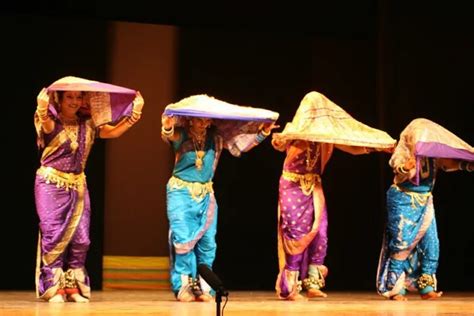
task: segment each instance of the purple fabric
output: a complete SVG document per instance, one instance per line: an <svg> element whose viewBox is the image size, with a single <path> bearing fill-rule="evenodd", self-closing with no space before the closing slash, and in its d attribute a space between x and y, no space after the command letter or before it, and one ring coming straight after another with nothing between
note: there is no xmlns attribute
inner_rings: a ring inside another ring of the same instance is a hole
<svg viewBox="0 0 474 316"><path fill-rule="evenodd" d="M212 113L201 111L197 109L165 109L164 114L168 116L179 116L202 117L215 119L234 120L250 121L261 122L270 122L275 121L271 118L259 117L253 117L241 116L233 114L219 113Z"/></svg>
<svg viewBox="0 0 474 316"><path fill-rule="evenodd" d="M115 124L118 121L125 116L131 116L133 105L133 101L136 95L136 91L131 89L126 88L110 84L98 82L86 82L80 83L76 82L74 83L54 83L47 88L48 92L57 91L74 91L97 92L102 92L109 93L110 97L110 106L111 116L110 121L104 122L100 121L98 125L109 123ZM55 117L58 115L57 110L51 102L49 109L50 113ZM90 116L90 108L81 108L80 112Z"/></svg>
<svg viewBox="0 0 474 316"><path fill-rule="evenodd" d="M298 240L311 231L312 226L314 219L314 214L313 195L306 196L301 190L299 184L285 179L281 176L280 181L280 223L284 236L289 239L294 239Z"/></svg>
<svg viewBox="0 0 474 316"><path fill-rule="evenodd" d="M75 152L72 152L70 147L71 141L69 140L62 144L59 149L40 162L44 166L48 166L60 171L70 173L78 174L83 171L82 160L85 149L86 120L81 120L79 129L78 140L79 146ZM55 120L55 128L51 134L44 134L45 143L48 144L53 139L64 129L60 120Z"/></svg>
<svg viewBox="0 0 474 316"><path fill-rule="evenodd" d="M285 254L286 264L285 268L292 271L300 271L301 278L305 278L307 275L307 266L310 264L323 265L326 256L328 243L327 230L328 225L327 212L326 208L324 208L319 228L318 233L315 237L310 243L303 253L295 255Z"/></svg>
<svg viewBox="0 0 474 316"><path fill-rule="evenodd" d="M445 144L438 143L432 142L417 142L415 148L416 156L423 156L435 158L445 158L465 160L470 161L474 161L474 153L464 150L451 147Z"/></svg>
<svg viewBox="0 0 474 316"><path fill-rule="evenodd" d="M133 105L133 101L135 97L135 93L133 90L133 94L118 94L112 93L110 96L111 100L112 122L116 122L125 116L131 116Z"/></svg>
<svg viewBox="0 0 474 316"><path fill-rule="evenodd" d="M37 213L40 221L39 226L41 234L41 256L51 251L61 241L70 222L78 200L78 191L72 189L58 188L55 183L47 183L42 176L37 175L35 182L35 200ZM82 215L74 233L64 252L49 264L41 265L38 288L39 294L43 295L50 287L54 286L52 277L54 276L53 269L61 267L64 271L70 268L84 268L87 252L89 248L90 207L89 193L85 185L84 190L84 207ZM60 145L58 149L41 161L42 166L51 167L62 172L80 174L83 170L82 161L85 154L86 142L86 121L81 119L78 137L79 146L75 153L71 151L70 140ZM58 120L53 132L45 135L46 148L63 128Z"/></svg>
<svg viewBox="0 0 474 316"><path fill-rule="evenodd" d="M47 184L41 176L37 176L35 182L35 198L37 213L40 219L41 245L41 255L48 253L53 249L62 238L66 228L70 222L72 213L77 200L78 193L74 190L66 190L62 188L57 188L55 183L51 183ZM53 286L52 282L53 268L59 268L66 270L69 268L79 268L85 266L86 257L90 242L89 236L90 218L90 205L89 194L86 188L84 199L84 211L78 226L65 252L49 265L42 265L39 286L39 292L41 296L49 287Z"/></svg>
<svg viewBox="0 0 474 316"><path fill-rule="evenodd" d="M96 81L90 81L86 82L84 79L84 82L75 82L71 81L70 83L53 83L47 88L48 92L51 91L90 91L114 93L127 94L135 95L136 91L134 90L115 85L100 82Z"/></svg>
<svg viewBox="0 0 474 316"><path fill-rule="evenodd" d="M321 162L320 155L314 166L309 170L307 170L306 159L306 152L302 152L294 157L287 157L284 162L283 170L300 174L311 173L321 174ZM316 147L320 146L318 143L310 142L311 157L314 158L315 153L319 149Z"/></svg>
<svg viewBox="0 0 474 316"><path fill-rule="evenodd" d="M283 238L288 239L298 240L304 237L311 231L314 220L314 211L313 194L305 195L301 189L299 182L298 183L284 179L282 175L279 185L280 227L283 234ZM321 215L317 234L309 243L307 247L300 253L292 255L287 253L285 255L285 265L284 270L295 271L299 271L299 278L303 279L308 277L308 268L310 264L323 265L327 252L327 248L328 240L327 235L328 219L326 206L324 205L321 211ZM291 152L287 148L287 157L284 163L284 171L300 174L312 173L317 174L321 174L321 160L319 155L314 166L308 169L305 150L299 153ZM280 289L280 296L287 297L290 293L292 289L288 289L288 281L284 272L280 270L280 281L278 285ZM310 143L312 156L311 158L315 158L318 143Z"/></svg>

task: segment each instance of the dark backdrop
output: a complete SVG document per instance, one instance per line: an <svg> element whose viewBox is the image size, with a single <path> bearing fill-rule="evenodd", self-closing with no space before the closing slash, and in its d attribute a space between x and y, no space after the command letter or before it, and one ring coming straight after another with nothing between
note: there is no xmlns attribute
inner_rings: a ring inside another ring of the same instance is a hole
<svg viewBox="0 0 474 316"><path fill-rule="evenodd" d="M1 192L4 203L1 236L3 243L1 267L4 272L0 285L1 289L32 289L37 235L37 218L34 211L33 190L34 172L38 165L32 122L36 95L42 87L67 74L104 80L107 69L107 21L116 19L143 22L175 24L180 27L177 99L196 93L205 93L234 103L268 108L279 112L281 126L291 120L303 95L312 90L321 92L348 111L355 118L371 126L383 129L395 138L412 119L424 116L441 124L474 145L473 108L471 93L474 47L472 26L468 22L465 7L435 7L415 8L385 1L362 1L345 8L329 7L319 11L304 11L262 15L260 11L229 10L218 15L200 11L202 19L197 19L195 14L171 14L135 9L129 11L119 7L109 10L99 6L88 12L66 8L55 12L6 10L0 22L3 45L2 61L4 96L4 115L2 122L4 141L4 180L8 187ZM230 289L272 290L277 272L276 231L277 186L284 155L271 149L271 142L267 141L239 159L223 153L215 179L216 196L219 203L218 248L215 270ZM336 151L329 164L323 178L329 214L328 290L374 290L375 275L385 216L384 195L391 182L391 172L387 166L389 155L353 156ZM472 225L474 218L472 203L473 175L465 173L440 174L434 193L441 249L438 277L442 290L474 290L474 236ZM93 245L87 262L95 288L100 288L101 274L103 207L103 142L95 145L88 164L88 179L94 212L92 232ZM87 45L78 44L77 39L87 39Z"/></svg>

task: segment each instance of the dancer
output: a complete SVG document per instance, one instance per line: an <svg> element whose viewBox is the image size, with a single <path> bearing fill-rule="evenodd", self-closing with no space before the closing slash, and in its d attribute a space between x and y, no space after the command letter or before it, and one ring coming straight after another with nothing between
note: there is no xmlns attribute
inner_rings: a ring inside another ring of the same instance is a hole
<svg viewBox="0 0 474 316"><path fill-rule="evenodd" d="M91 207L84 171L89 153L95 138L115 138L123 134L140 119L144 101L140 93L132 90L75 77L66 77L57 81L47 88L42 89L37 98L37 106L34 118L38 143L41 153L40 166L36 173L35 186L35 196L36 208L39 219L40 237L39 241L36 280L37 297L50 302L63 302L67 300L77 302L88 302L90 297L90 282L85 267L86 256L90 245L89 232Z"/></svg>
<svg viewBox="0 0 474 316"><path fill-rule="evenodd" d="M438 299L443 293L437 291L436 273L439 257L439 246L432 192L438 171L453 171L462 170L470 172L474 171L474 149L445 128L429 120L420 118L412 121L401 133L399 142L389 162L395 173L394 182L387 192L387 222L377 275L377 287L378 293L390 299L397 300L406 300L407 291L419 291L422 299Z"/></svg>
<svg viewBox="0 0 474 316"><path fill-rule="evenodd" d="M226 147L232 155L238 156L259 144L267 137L275 126L274 122L278 117L278 113L254 108L237 106L203 95L189 97L167 107L162 118L162 138L171 144L175 153L175 165L167 186L167 211L170 228L171 272L171 281L172 289L178 301L208 301L212 298L210 289L203 279L198 277L196 267L200 264L206 264L211 270L216 254L217 205L212 182L222 149Z"/></svg>
<svg viewBox="0 0 474 316"><path fill-rule="evenodd" d="M328 240L327 235L328 219L321 177L328 162L335 148L354 155L365 154L374 151L391 151L396 141L384 132L369 127L351 118L345 111L318 92L311 92L304 97L291 123L287 124L283 132L273 134L272 144L276 150L287 152L279 185L278 234L279 264L280 270L276 284L276 290L279 298L289 300L307 300L299 293L302 289L306 290L309 298L328 296L322 290L329 269L324 265Z"/></svg>

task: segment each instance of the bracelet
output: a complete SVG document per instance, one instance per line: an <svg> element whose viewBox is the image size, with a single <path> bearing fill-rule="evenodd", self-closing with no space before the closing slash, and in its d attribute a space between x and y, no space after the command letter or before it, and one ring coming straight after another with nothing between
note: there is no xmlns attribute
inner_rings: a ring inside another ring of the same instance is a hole
<svg viewBox="0 0 474 316"><path fill-rule="evenodd" d="M130 118L135 121L137 121L141 118L141 114L136 114L136 112L133 112Z"/></svg>
<svg viewBox="0 0 474 316"><path fill-rule="evenodd" d="M397 167L397 169L400 173L405 174L409 173L408 172L404 167L402 164L401 166Z"/></svg>
<svg viewBox="0 0 474 316"><path fill-rule="evenodd" d="M462 170L470 172L474 171L474 164L471 162L464 161L460 161L458 166L459 170Z"/></svg>
<svg viewBox="0 0 474 316"><path fill-rule="evenodd" d="M136 113L142 113L140 112L133 112L131 116L128 118L132 123L136 123L141 117L141 115Z"/></svg>
<svg viewBox="0 0 474 316"><path fill-rule="evenodd" d="M264 136L266 137L270 135L271 133L271 131L267 132L263 129L259 131L261 132L260 133Z"/></svg>
<svg viewBox="0 0 474 316"><path fill-rule="evenodd" d="M128 119L127 117L126 123L130 125L131 126L132 126L137 122L135 121L130 117Z"/></svg>
<svg viewBox="0 0 474 316"><path fill-rule="evenodd" d="M48 113L47 111L41 112L37 110L36 112L40 121L42 122L46 122L49 118Z"/></svg>
<svg viewBox="0 0 474 316"><path fill-rule="evenodd" d="M162 135L166 137L171 137L174 133L174 126L173 126L168 130L163 126L162 125L161 131Z"/></svg>

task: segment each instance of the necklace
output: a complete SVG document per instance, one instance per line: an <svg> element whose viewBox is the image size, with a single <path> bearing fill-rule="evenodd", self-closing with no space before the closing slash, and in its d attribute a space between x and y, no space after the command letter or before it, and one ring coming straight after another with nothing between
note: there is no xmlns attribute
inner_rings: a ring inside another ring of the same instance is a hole
<svg viewBox="0 0 474 316"><path fill-rule="evenodd" d="M201 170L203 165L203 158L205 154L204 147L204 142L198 141L193 138L192 138L195 151L196 154L195 165L198 170Z"/></svg>
<svg viewBox="0 0 474 316"><path fill-rule="evenodd" d="M71 151L75 152L79 146L78 141L78 135L79 127L77 117L70 119L72 118L65 118L61 113L59 116L62 123L67 136L70 140L71 141L70 145Z"/></svg>
<svg viewBox="0 0 474 316"><path fill-rule="evenodd" d="M197 133L191 129L189 131L194 147L196 155L195 165L198 170L202 170L203 162L203 158L205 154L204 148L205 146L206 130L200 133Z"/></svg>
<svg viewBox="0 0 474 316"><path fill-rule="evenodd" d="M312 171L315 165L318 160L320 153L320 147L317 143L316 146L316 151L314 157L311 157L312 152L311 148L311 144L308 144L308 146L306 149L306 161L305 159L306 165L306 170L308 171Z"/></svg>
<svg viewBox="0 0 474 316"><path fill-rule="evenodd" d="M191 136L193 139L194 140L198 142L204 142L204 141L206 137L206 130L203 131L199 133L194 131L191 129L190 128L189 132Z"/></svg>

